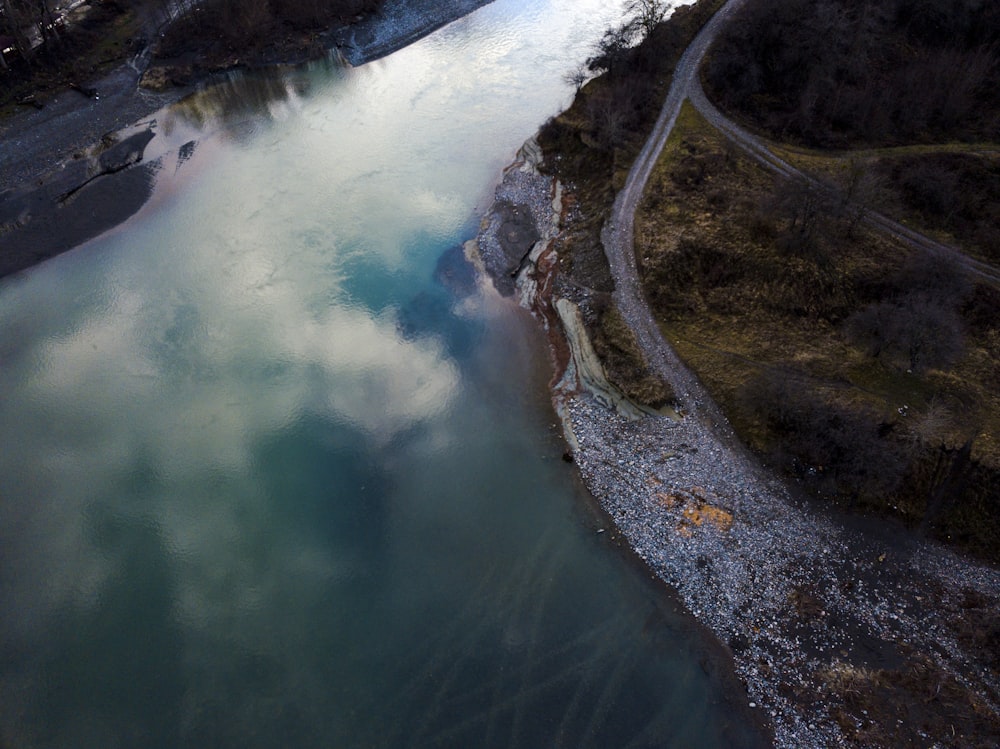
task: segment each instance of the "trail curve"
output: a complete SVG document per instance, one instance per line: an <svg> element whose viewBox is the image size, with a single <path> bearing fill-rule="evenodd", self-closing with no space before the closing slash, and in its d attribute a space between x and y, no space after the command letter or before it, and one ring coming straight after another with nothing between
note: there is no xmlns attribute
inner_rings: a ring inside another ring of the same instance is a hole
<svg viewBox="0 0 1000 749"><path fill-rule="evenodd" d="M673 384L680 409L718 426L726 423L722 414L697 379L680 360L664 339L641 290L634 253L634 221L635 211L658 159L672 131L684 101L696 85L699 65L724 22L746 0L729 0L704 26L680 58L674 70L670 89L653 130L631 168L623 187L616 197L609 218L602 231L601 239L615 282L614 301L620 313L634 333L650 367L656 375ZM730 438L729 429L724 427L725 437Z"/></svg>

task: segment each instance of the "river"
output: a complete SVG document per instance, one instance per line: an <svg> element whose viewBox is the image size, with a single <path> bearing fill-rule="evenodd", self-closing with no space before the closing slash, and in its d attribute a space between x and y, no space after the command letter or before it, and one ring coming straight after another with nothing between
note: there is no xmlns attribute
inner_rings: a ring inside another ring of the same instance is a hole
<svg viewBox="0 0 1000 749"><path fill-rule="evenodd" d="M499 1L380 61L350 70L324 62L293 71L232 78L154 116L157 136L146 153L153 197L131 220L81 247L0 283L0 732L3 747L721 747L762 745L741 719L739 688L712 642L648 574L619 550L569 464L548 399L548 356L531 319L476 280L458 248L473 235L501 170L524 140L572 96L565 79L621 9L600 0Z"/></svg>

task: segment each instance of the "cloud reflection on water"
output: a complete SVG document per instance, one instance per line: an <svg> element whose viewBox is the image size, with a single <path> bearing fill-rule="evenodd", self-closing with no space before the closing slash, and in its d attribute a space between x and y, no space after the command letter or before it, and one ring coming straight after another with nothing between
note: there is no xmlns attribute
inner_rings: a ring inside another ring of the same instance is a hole
<svg viewBox="0 0 1000 749"><path fill-rule="evenodd" d="M537 717L534 736L546 735L558 705L570 735L587 735L598 721L610 734L632 721L629 711L611 711L622 679L622 651L640 665L649 659L633 614L649 605L569 513L567 472L522 384L535 352L517 330L491 350L475 349L473 326L506 314L471 292L459 307L432 280L438 256L475 230L470 218L502 166L567 93L560 77L615 13L599 0L558 0L533 7L527 21L500 3L391 59L333 76L316 69L259 91L218 90L159 124L180 146L191 142L193 124L207 129L173 176L175 188L130 225L5 286L0 294L0 498L0 607L4 612L2 653L18 665L0 673L0 695L17 695L0 706L0 724L32 723L56 745L122 746L122 725L135 730L135 745L329 745L405 741L413 725L427 741L496 726L516 745L523 714ZM666 690L685 673L702 675L696 663L662 670L659 652L636 688ZM386 698L395 714L383 724Z"/></svg>

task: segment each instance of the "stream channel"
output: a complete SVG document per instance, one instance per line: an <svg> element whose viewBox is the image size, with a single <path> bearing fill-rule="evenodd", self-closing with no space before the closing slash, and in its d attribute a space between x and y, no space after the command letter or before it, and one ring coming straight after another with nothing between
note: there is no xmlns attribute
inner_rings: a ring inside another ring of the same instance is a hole
<svg viewBox="0 0 1000 749"><path fill-rule="evenodd" d="M763 741L742 719L746 703L722 653L666 591L600 530L607 524L580 487L548 399L548 353L532 319L477 280L459 247L474 234L503 167L546 118L566 105L572 93L564 79L620 14L620 6L601 0L499 0L386 58L354 69L323 62L292 71L235 76L157 114L145 165L153 196L131 220L68 253L0 282L0 742L5 749L45 747L751 747Z"/></svg>

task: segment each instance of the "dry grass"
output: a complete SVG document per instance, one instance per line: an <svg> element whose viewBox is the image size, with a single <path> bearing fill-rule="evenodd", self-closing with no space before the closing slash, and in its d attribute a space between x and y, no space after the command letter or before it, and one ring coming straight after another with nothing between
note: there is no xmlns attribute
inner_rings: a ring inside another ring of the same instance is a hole
<svg viewBox="0 0 1000 749"><path fill-rule="evenodd" d="M616 308L611 307L601 316L601 320L592 337L595 350L602 362L607 376L632 401L657 409L673 401L674 395L672 388L651 374L633 333Z"/></svg>
<svg viewBox="0 0 1000 749"><path fill-rule="evenodd" d="M975 693L925 656L913 656L899 669L873 669L837 661L815 673L820 690L847 708L833 711L845 736L854 746L927 747L945 745L951 747L991 747L1000 728L1000 718Z"/></svg>
<svg viewBox="0 0 1000 749"><path fill-rule="evenodd" d="M611 302L613 284L599 236L617 191L624 183L629 169L658 116L657 102L663 101L669 88L674 65L702 25L722 4L723 0L700 0L696 5L681 8L642 45L615 76L601 75L583 86L568 109L548 122L539 132L539 142L547 158L543 168L561 180L565 186L563 230L556 246L560 259L560 274L569 281L561 291L569 295L582 292L585 298L579 299L587 329L611 381L634 401L657 408L674 399L671 387L652 375L630 331ZM602 135L599 114L601 102L612 99L617 91L642 91L645 104L611 144Z"/></svg>
<svg viewBox="0 0 1000 749"><path fill-rule="evenodd" d="M839 219L818 219L814 239L801 249L782 248L782 234L789 232L790 220L775 207L774 195L781 192L772 176L736 152L687 104L660 159L636 219L637 256L647 296L659 317L666 337L705 383L746 443L787 469L796 471L818 492L899 516L915 525L925 520L929 499L943 487L959 496L933 521L940 534L994 559L1000 552L996 498L1000 467L1000 384L995 363L1000 357L1000 295L978 286L960 311L965 327L965 353L951 368L911 372L890 359L873 358L845 336L845 322L855 311L896 294L892 281L911 260L911 250L884 238L845 228ZM970 439L973 468L966 472L964 486L948 484L960 447ZM840 443L815 433L827 427L843 432ZM868 437L855 440L850 430L859 428Z"/></svg>
<svg viewBox="0 0 1000 749"><path fill-rule="evenodd" d="M770 142L769 150L797 168L845 191L850 191L860 178L863 183L865 203L905 225L945 243L956 246L975 258L992 263L1000 262L1000 231L997 204L1000 199L1000 143L920 145L850 151L826 152ZM917 196L905 187L908 183L920 186Z"/></svg>

